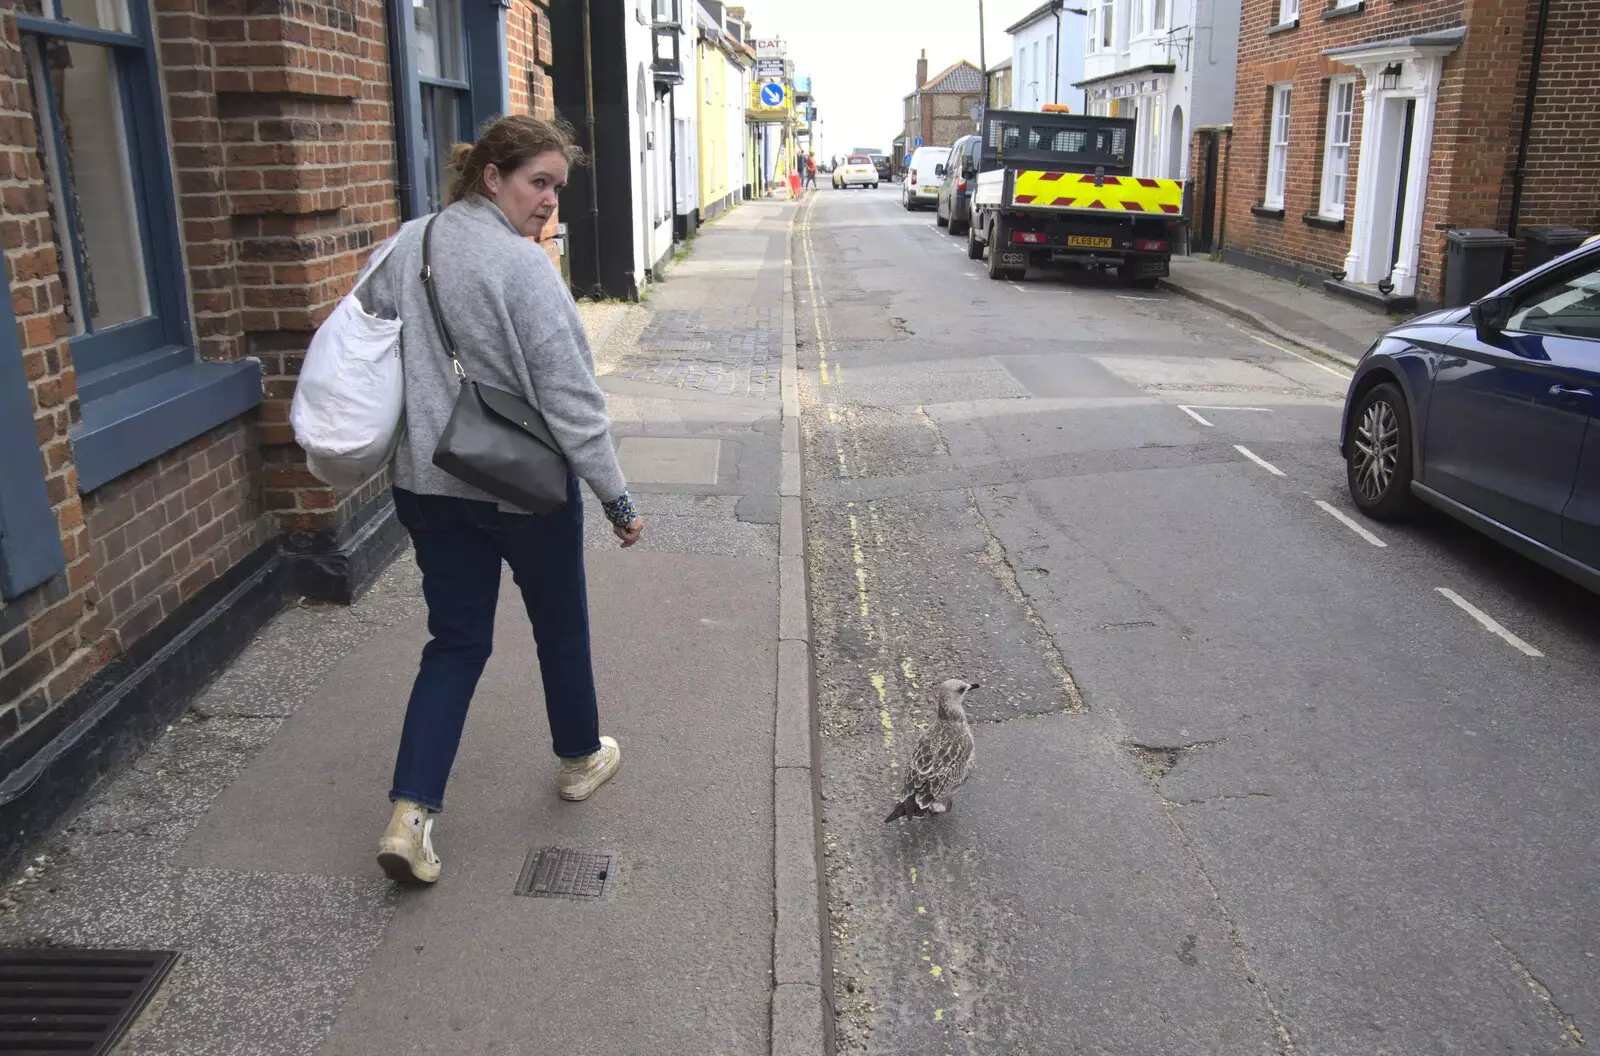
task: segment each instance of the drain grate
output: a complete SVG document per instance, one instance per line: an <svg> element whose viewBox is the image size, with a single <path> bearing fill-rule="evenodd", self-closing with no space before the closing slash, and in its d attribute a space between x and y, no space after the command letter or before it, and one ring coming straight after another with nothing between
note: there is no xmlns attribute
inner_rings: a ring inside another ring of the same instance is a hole
<svg viewBox="0 0 1600 1056"><path fill-rule="evenodd" d="M597 901L609 893L614 875L615 855L608 852L549 847L531 850L528 855L515 890L516 895L535 897L554 897Z"/></svg>
<svg viewBox="0 0 1600 1056"><path fill-rule="evenodd" d="M136 1019L180 955L164 951L0 948L0 1052L42 1052L98 1056L109 1051Z"/></svg>

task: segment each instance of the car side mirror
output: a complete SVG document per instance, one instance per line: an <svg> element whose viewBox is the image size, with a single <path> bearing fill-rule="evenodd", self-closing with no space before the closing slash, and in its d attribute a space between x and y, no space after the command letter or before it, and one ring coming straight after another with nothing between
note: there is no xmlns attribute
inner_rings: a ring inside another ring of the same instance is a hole
<svg viewBox="0 0 1600 1056"><path fill-rule="evenodd" d="M935 167L935 174L938 178L944 176L946 172L946 166L942 164L937 164Z"/></svg>
<svg viewBox="0 0 1600 1056"><path fill-rule="evenodd" d="M1503 296L1481 298L1470 306L1470 316L1481 338L1501 333L1508 325L1513 309L1511 298Z"/></svg>

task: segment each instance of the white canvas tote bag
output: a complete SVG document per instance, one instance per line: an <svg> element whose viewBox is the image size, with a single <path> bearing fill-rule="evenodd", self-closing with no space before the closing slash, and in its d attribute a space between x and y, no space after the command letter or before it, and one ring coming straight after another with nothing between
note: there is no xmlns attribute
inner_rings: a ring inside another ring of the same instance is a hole
<svg viewBox="0 0 1600 1056"><path fill-rule="evenodd" d="M291 406L290 420L297 443L307 452L307 468L323 483L344 488L354 487L372 476L389 461L399 437L404 407L404 389L399 340L402 321L382 319L365 311L355 293L398 242L398 235L377 248L352 289L315 332L306 355Z"/></svg>

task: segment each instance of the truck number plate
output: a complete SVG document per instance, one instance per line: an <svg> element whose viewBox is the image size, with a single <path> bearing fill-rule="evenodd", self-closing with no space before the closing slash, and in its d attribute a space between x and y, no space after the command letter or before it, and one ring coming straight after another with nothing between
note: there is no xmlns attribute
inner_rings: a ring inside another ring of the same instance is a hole
<svg viewBox="0 0 1600 1056"><path fill-rule="evenodd" d="M1109 249L1114 245L1111 237L1086 236L1074 235L1068 236L1067 243L1069 247L1079 247Z"/></svg>

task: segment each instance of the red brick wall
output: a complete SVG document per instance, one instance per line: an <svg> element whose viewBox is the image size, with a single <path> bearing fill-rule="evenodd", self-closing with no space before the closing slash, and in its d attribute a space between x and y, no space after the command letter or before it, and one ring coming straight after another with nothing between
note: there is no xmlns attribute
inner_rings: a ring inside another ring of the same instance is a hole
<svg viewBox="0 0 1600 1056"><path fill-rule="evenodd" d="M1418 294L1434 302L1443 301L1446 246L1444 232L1457 227L1493 228L1499 224L1499 193L1513 166L1515 157L1514 100L1519 86L1518 61L1523 51L1523 31L1531 4L1525 0L1474 0L1465 16L1471 19L1466 40L1445 66L1433 143L1433 156L1442 162L1431 167L1422 233Z"/></svg>
<svg viewBox="0 0 1600 1056"><path fill-rule="evenodd" d="M103 663L126 649L201 590L268 540L270 526L260 510L260 455L254 426L240 419L209 432L97 490L85 500L88 537L92 542L94 585L106 631L99 660Z"/></svg>
<svg viewBox="0 0 1600 1056"><path fill-rule="evenodd" d="M1532 226L1571 224L1591 232L1600 231L1600 182L1595 175L1600 169L1600 56L1594 43L1600 39L1600 5L1591 0L1551 0L1541 73L1535 103L1523 195L1518 218L1519 234ZM1509 223L1516 147L1522 124L1537 24L1538 4L1527 5L1522 51L1518 61L1517 96L1510 102L1509 161L1501 187L1497 226L1504 231Z"/></svg>
<svg viewBox="0 0 1600 1056"><path fill-rule="evenodd" d="M289 0L211 0L202 26L209 41L211 101L204 119L174 129L174 140L190 153L180 159L180 181L205 190L181 198L188 238L205 237L231 275L228 313L215 319L219 334L262 362L266 382L259 436L267 469L263 495L280 531L296 534L335 532L382 482L344 493L325 487L307 473L287 419L295 382L311 333L348 289L371 248L397 230L394 139L384 7L372 0L331 7ZM157 0L165 8L192 6L199 0Z"/></svg>
<svg viewBox="0 0 1600 1056"><path fill-rule="evenodd" d="M554 117L553 93L550 84L550 70L553 60L550 25L545 0L513 0L507 14L508 68L510 72L511 108L513 113L528 113L544 118Z"/></svg>
<svg viewBox="0 0 1600 1056"><path fill-rule="evenodd" d="M1365 83L1358 76L1346 202L1346 231L1327 231L1308 226L1302 218L1319 207L1329 77L1356 72L1321 56L1324 49L1467 25L1466 42L1443 63L1422 234L1417 293L1426 300L1439 301L1443 293L1444 231L1457 226L1494 226L1509 163L1518 56L1522 54L1530 0L1420 0L1399 5L1370 3L1360 14L1323 21L1314 2L1303 5L1300 28L1270 36L1265 31L1277 20L1278 0L1245 0L1242 14L1227 246L1283 263L1330 273L1340 269L1349 247L1349 227L1353 219ZM1250 208L1262 201L1266 182L1270 85L1287 81L1293 84L1288 175L1283 219L1253 216ZM1554 0L1582 7L1586 0Z"/></svg>
<svg viewBox="0 0 1600 1056"><path fill-rule="evenodd" d="M0 0L0 235L50 494L69 564L57 579L0 608L0 743L40 717L205 586L278 534L331 533L386 485L382 475L350 494L333 492L307 475L287 422L288 404L310 334L349 285L371 247L396 229L395 156L383 4L370 0L327 6L291 0L154 0L191 315L200 355L218 361L255 355L263 365L267 398L260 411L217 428L80 498L68 432L81 418L66 334L57 240L37 150L35 117L10 0Z"/></svg>
<svg viewBox="0 0 1600 1056"><path fill-rule="evenodd" d="M68 433L80 420L77 379L67 348L63 288L34 116L34 103L14 18L13 0L0 0L0 239L46 479L48 496L60 528L68 566L61 576L22 597L0 602L0 699L0 742L41 717L85 681L97 665L105 621L94 579L96 569Z"/></svg>
<svg viewBox="0 0 1600 1056"><path fill-rule="evenodd" d="M507 16L506 29L511 112L515 114L528 114L547 119L556 116L550 75L553 64L552 40L546 0L512 0ZM543 234L544 248L559 269L560 251L557 243L549 240L557 233L560 219L558 214L552 217Z"/></svg>

